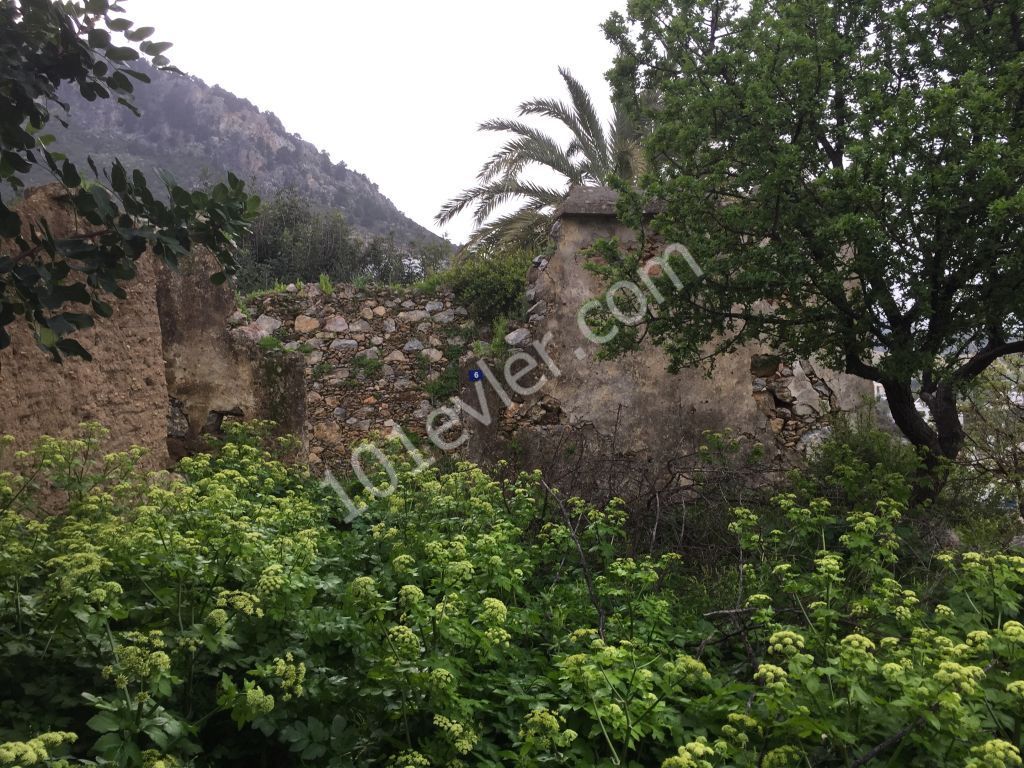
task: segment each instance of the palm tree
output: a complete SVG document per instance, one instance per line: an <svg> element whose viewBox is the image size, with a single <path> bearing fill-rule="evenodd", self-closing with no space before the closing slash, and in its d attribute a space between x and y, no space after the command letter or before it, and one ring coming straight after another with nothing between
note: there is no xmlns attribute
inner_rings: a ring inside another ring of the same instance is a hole
<svg viewBox="0 0 1024 768"><path fill-rule="evenodd" d="M510 247L536 249L546 241L553 221L554 212L573 186L603 184L611 174L633 180L641 170L642 158L639 133L625 111L616 106L613 118L606 130L597 114L589 94L567 69L559 68L570 96L569 103L554 99L536 99L522 103L518 109L518 117L538 115L558 120L571 131L571 141L564 147L547 134L515 119L493 119L480 124L480 130L511 134L504 146L484 164L478 175L476 186L467 189L444 205L434 220L443 225L467 209L472 209L476 228L465 249L473 250ZM564 181L556 186L535 183L525 178L525 171L540 166L555 171ZM515 211L491 218L497 208L510 201L522 203Z"/></svg>

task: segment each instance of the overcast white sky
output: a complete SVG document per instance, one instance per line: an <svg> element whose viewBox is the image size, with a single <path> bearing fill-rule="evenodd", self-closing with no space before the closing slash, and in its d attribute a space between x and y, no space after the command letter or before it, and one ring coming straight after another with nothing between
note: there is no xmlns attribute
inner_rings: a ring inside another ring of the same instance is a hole
<svg viewBox="0 0 1024 768"><path fill-rule="evenodd" d="M565 65L587 86L607 116L607 87L604 77L615 53L598 27L611 11L625 6L625 0L456 0L371 2L314 0L126 0L126 13L138 24L157 28L153 39L175 43L168 55L176 66L277 114L287 128L354 169L364 173L412 219L441 233L432 220L441 203L473 182L479 166L498 146L498 136L476 133L476 126L488 117L511 117L520 101L535 97L565 96L557 68ZM452 241L463 242L472 227L468 214L445 228Z"/></svg>

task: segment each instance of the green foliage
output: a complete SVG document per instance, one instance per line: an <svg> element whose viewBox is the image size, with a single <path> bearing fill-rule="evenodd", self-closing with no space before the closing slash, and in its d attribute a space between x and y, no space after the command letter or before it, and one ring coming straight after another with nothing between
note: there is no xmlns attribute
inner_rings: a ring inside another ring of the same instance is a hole
<svg viewBox="0 0 1024 768"><path fill-rule="evenodd" d="M164 173L162 197L151 190L144 175L115 160L102 174L91 158L87 160L96 180L86 180L74 163L52 148L53 136L44 132L52 117L63 123L67 107L58 96L61 85L75 88L88 102L111 98L135 113L131 99L137 83L149 83L149 76L139 69L145 56L157 67L169 67L164 53L171 44L149 41L153 28L139 27L120 15L123 7L110 0L95 0L85 3L59 3L48 0L0 2L0 183L16 191L24 186L24 178L34 171L46 172L68 189L70 209L83 221L82 233L58 239L45 221L23 217L0 198L0 238L7 238L0 252L0 350L10 344L8 326L20 317L30 324L38 344L59 360L64 354L90 358L87 350L70 335L94 324L94 315L107 318L113 312L107 297L125 298L124 284L137 276L137 261L148 248L172 266L195 245L205 245L215 253L223 269L212 277L219 282L235 270L235 243L246 230L259 201L245 193L243 183L233 175L207 191L186 191ZM130 45L122 45L121 33Z"/></svg>
<svg viewBox="0 0 1024 768"><path fill-rule="evenodd" d="M327 376L333 369L332 364L325 360L323 360L312 367L312 377L315 382Z"/></svg>
<svg viewBox="0 0 1024 768"><path fill-rule="evenodd" d="M459 393L460 387L460 367L459 360L463 349L449 344L444 352L448 361L445 368L436 378L426 380L423 387L433 403L437 403L448 400ZM429 371L429 364L425 358L421 358L426 371Z"/></svg>
<svg viewBox="0 0 1024 768"><path fill-rule="evenodd" d="M387 283L408 283L447 264L449 250L444 243L401 245L391 236L373 238L366 241L350 228L342 213L315 204L294 191L286 190L264 205L254 223L251 235L245 239L239 257L238 288L244 292L258 291L281 281L318 283L326 294L332 293L334 284L364 279Z"/></svg>
<svg viewBox="0 0 1024 768"><path fill-rule="evenodd" d="M526 276L533 259L527 252L506 252L482 253L458 263L447 271L434 276L431 280L431 286L442 285L453 290L459 303L465 305L473 319L488 328L500 317L521 318L526 312L525 299Z"/></svg>
<svg viewBox="0 0 1024 768"><path fill-rule="evenodd" d="M503 364L508 354L508 346L504 340L509 331L509 322L507 317L502 316L495 319L491 327L491 338L489 342L477 340L474 344L474 353L479 357L487 358Z"/></svg>
<svg viewBox="0 0 1024 768"><path fill-rule="evenodd" d="M748 342L765 343L791 360L816 356L835 368L882 384L897 423L913 444L926 448L929 465L957 456L964 441L957 405L964 388L998 357L1024 350L1024 318L1018 286L1024 278L1020 254L1024 241L1024 88L1020 6L1012 2L989 6L960 2L922 3L910 0L866 4L832 0L785 0L773 3L724 3L714 0L630 3L627 16L613 14L605 29L620 50L612 77L619 94L652 122L650 173L642 191L623 204L632 223L639 223L645 197L661 203L653 225L666 242L686 245L705 274L674 290L666 278L660 288L667 298L642 327L621 329L620 342L647 331L679 365L699 364ZM917 397L930 409L929 417L917 412ZM635 258L621 264L630 273ZM690 275L680 259L679 275Z"/></svg>
<svg viewBox="0 0 1024 768"><path fill-rule="evenodd" d="M283 280L305 279L316 282L322 274L329 280L346 281L363 269L361 241L353 235L343 216L337 213L321 210L294 192L281 192L271 201L263 205L250 235L243 243L238 280L238 289L245 292L267 288Z"/></svg>
<svg viewBox="0 0 1024 768"><path fill-rule="evenodd" d="M962 463L981 476L985 485L984 494L1024 518L1024 356L1014 355L1002 359L981 375L967 394L964 411L967 440Z"/></svg>
<svg viewBox="0 0 1024 768"><path fill-rule="evenodd" d="M277 350L283 347L282 341L279 338L272 336L266 336L261 338L258 343L260 347L265 350Z"/></svg>
<svg viewBox="0 0 1024 768"><path fill-rule="evenodd" d="M380 372L384 364L379 358L371 357L364 355L356 355L351 362L353 371L367 378L373 378Z"/></svg>
<svg viewBox="0 0 1024 768"><path fill-rule="evenodd" d="M833 420L830 438L822 443L812 454L806 471L794 478L805 494L824 496L842 505L860 506L880 498L891 498L904 504L910 504L912 494L911 479L924 469L917 450L892 434L880 429L869 416L856 417L838 417Z"/></svg>
<svg viewBox="0 0 1024 768"><path fill-rule="evenodd" d="M347 528L338 523L345 511L329 491L268 455L262 433L229 423L230 441L213 454L185 459L174 476L144 476L135 466L142 453L106 454L97 426L73 440L44 439L34 451L17 455L18 472L0 475L0 659L4 682L0 713L0 766L50 761L46 752L127 766L164 764L409 765L835 766L900 764L1018 766L1024 694L1023 558L1000 555L941 555L917 589L900 582L898 525L903 505L889 498L835 512L827 500L781 495L764 515L737 508L730 527L743 554L733 580L720 580L719 611L695 614L680 558L636 556L625 552L625 511L617 503L604 510L550 495L536 473L499 483L467 463L446 474L418 469L395 456L399 485L388 499L363 498L368 508Z"/></svg>
<svg viewBox="0 0 1024 768"><path fill-rule="evenodd" d="M805 471L791 475L792 487L806 498L822 496L843 507L861 507L879 498L891 498L908 505L913 501L913 484L925 469L919 451L897 436L878 428L869 417L835 419L830 437L814 450ZM915 537L941 536L946 539L953 531L969 548L994 552L1002 551L1014 537L1024 532L1024 526L1016 507L1007 497L1013 490L1012 480L965 462L949 467L949 477L923 513L915 515L913 530ZM927 542L914 541L916 545L929 549ZM971 425L972 433L978 436L977 425Z"/></svg>

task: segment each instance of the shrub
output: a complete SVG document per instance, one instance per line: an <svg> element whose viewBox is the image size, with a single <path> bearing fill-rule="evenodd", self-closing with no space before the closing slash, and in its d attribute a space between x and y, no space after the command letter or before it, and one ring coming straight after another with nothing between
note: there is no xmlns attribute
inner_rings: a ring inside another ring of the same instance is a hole
<svg viewBox="0 0 1024 768"><path fill-rule="evenodd" d="M508 346L505 341L505 337L509 332L509 321L507 317L501 316L495 319L491 327L491 342L479 341L474 342L473 351L477 356L490 359L498 363L503 364L509 353Z"/></svg>
<svg viewBox="0 0 1024 768"><path fill-rule="evenodd" d="M807 472L801 480L807 493L826 496L840 504L857 504L864 500L892 497L906 504L910 501L912 490L910 480L918 472L923 470L923 465L914 448L891 433L880 429L869 417L851 418L840 416L833 421L830 436L811 455Z"/></svg>
<svg viewBox="0 0 1024 768"><path fill-rule="evenodd" d="M626 512L617 502L604 510L550 493L536 472L502 483L467 463L444 475L392 455L398 484L389 498L362 497L367 508L347 526L338 500L304 472L276 461L246 426L228 424L230 440L215 453L182 460L176 476L146 476L135 467L142 453L105 454L96 427L74 440L48 440L18 458L19 472L0 475L0 671L0 765L24 765L27 751L44 762L67 755L124 765L511 766L745 766L1020 765L1019 736L1024 708L1024 627L1020 622L1024 558L999 555L940 556L919 585L902 583L898 572L902 503L889 499L838 511L826 500L780 495L769 515L737 508L730 526L743 557L735 580L721 580L720 609L696 615L678 556L632 556L623 550Z"/></svg>
<svg viewBox="0 0 1024 768"><path fill-rule="evenodd" d="M430 279L450 287L460 303L466 306L472 318L486 327L490 327L499 317L521 318L525 312L526 275L533 259L528 253L514 252L494 255L479 255L458 264L449 270Z"/></svg>

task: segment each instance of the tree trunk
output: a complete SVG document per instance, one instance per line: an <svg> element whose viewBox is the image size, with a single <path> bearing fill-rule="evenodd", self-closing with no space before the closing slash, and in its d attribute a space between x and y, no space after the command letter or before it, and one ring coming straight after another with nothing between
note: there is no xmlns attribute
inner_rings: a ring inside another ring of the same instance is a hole
<svg viewBox="0 0 1024 768"><path fill-rule="evenodd" d="M934 426L918 411L910 380L885 379L882 383L893 418L896 424L911 443L920 450L923 462L922 469L913 480L913 503L925 504L934 500L943 487L948 477L948 463L957 457L965 441L965 433L960 422L955 390L947 385L940 384L931 392L921 394L934 422Z"/></svg>

